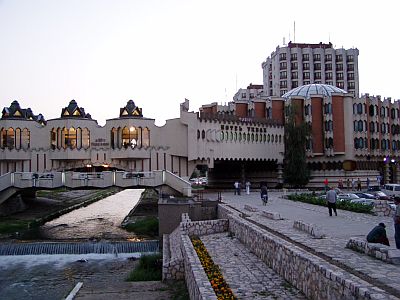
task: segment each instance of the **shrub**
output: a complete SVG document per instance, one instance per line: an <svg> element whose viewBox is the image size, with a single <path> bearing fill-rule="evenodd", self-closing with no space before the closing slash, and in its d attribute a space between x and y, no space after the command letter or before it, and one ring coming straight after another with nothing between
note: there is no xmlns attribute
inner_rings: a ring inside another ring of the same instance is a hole
<svg viewBox="0 0 400 300"><path fill-rule="evenodd" d="M157 281L161 280L162 276L162 258L161 254L154 254L150 255L144 255L140 257L139 263L137 267L128 275L127 281Z"/></svg>
<svg viewBox="0 0 400 300"><path fill-rule="evenodd" d="M146 217L133 223L129 223L124 227L127 231L131 232L135 232L137 234L141 235L145 235L154 237L159 235L158 234L159 222L157 217L152 216L150 217Z"/></svg>
<svg viewBox="0 0 400 300"><path fill-rule="evenodd" d="M352 203L349 201L338 201L336 205L337 209L341 209L355 212L372 214L373 206L371 205L367 205L359 203ZM318 198L315 194L316 193L310 194L305 193L299 194L295 193L288 196L289 201L290 200L297 201L312 204L322 206L327 206L326 202L328 202L326 200Z"/></svg>

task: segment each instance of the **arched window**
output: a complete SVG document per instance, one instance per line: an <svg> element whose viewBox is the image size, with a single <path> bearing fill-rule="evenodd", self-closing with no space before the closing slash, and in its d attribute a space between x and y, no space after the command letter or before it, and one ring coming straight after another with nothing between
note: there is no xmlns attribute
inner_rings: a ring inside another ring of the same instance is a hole
<svg viewBox="0 0 400 300"><path fill-rule="evenodd" d="M354 132L357 132L358 130L357 121L354 121L353 124L353 128Z"/></svg>
<svg viewBox="0 0 400 300"><path fill-rule="evenodd" d="M76 131L74 127L72 127L68 130L66 130L65 141L66 147L71 149L75 149L76 147Z"/></svg>
<svg viewBox="0 0 400 300"><path fill-rule="evenodd" d="M396 150L396 141L392 141L392 150Z"/></svg>
<svg viewBox="0 0 400 300"><path fill-rule="evenodd" d="M270 140L270 134L268 134L267 137L267 141L269 144Z"/></svg>
<svg viewBox="0 0 400 300"><path fill-rule="evenodd" d="M22 132L22 139L21 143L22 149L26 150L30 148L30 131L26 128L24 128Z"/></svg>
<svg viewBox="0 0 400 300"><path fill-rule="evenodd" d="M21 150L21 130L20 128L16 128L15 131L15 149L19 150L20 148Z"/></svg>
<svg viewBox="0 0 400 300"><path fill-rule="evenodd" d="M271 135L271 142L274 143L274 135Z"/></svg>
<svg viewBox="0 0 400 300"><path fill-rule="evenodd" d="M230 135L230 139L228 140L233 141L233 133L231 130Z"/></svg>
<svg viewBox="0 0 400 300"><path fill-rule="evenodd" d="M362 114L362 104L360 103L358 104L357 105L357 114Z"/></svg>
<svg viewBox="0 0 400 300"><path fill-rule="evenodd" d="M57 149L61 149L62 147L62 130L59 126L57 129Z"/></svg>
<svg viewBox="0 0 400 300"><path fill-rule="evenodd" d="M7 132L5 128L1 128L0 137L0 146L3 150L6 146L6 140Z"/></svg>
<svg viewBox="0 0 400 300"><path fill-rule="evenodd" d="M10 127L7 131L7 138L6 136L7 142L7 148L10 149L14 149L15 145L15 133L14 129Z"/></svg>
<svg viewBox="0 0 400 300"><path fill-rule="evenodd" d="M283 142L282 141L282 137L283 136L279 135L279 143Z"/></svg>
<svg viewBox="0 0 400 300"><path fill-rule="evenodd" d="M79 126L76 130L76 147L78 150L82 148L82 130Z"/></svg>
<svg viewBox="0 0 400 300"><path fill-rule="evenodd" d="M369 107L369 114L370 116L374 116L374 107L375 106L371 105Z"/></svg>
<svg viewBox="0 0 400 300"><path fill-rule="evenodd" d="M85 127L85 128L82 129L82 145L83 149L87 150L90 146L90 133L89 129Z"/></svg>
<svg viewBox="0 0 400 300"><path fill-rule="evenodd" d="M220 140L223 141L224 139L224 133L222 130L220 133Z"/></svg>
<svg viewBox="0 0 400 300"><path fill-rule="evenodd" d="M129 129L129 128L125 126L124 128L123 126L122 133L122 145L125 149L129 147L130 146Z"/></svg>
<svg viewBox="0 0 400 300"><path fill-rule="evenodd" d="M114 149L118 147L116 143L117 137L117 129L113 127L111 130L110 140L111 148Z"/></svg>
<svg viewBox="0 0 400 300"><path fill-rule="evenodd" d="M250 133L247 133L247 141L250 142L251 141L250 138Z"/></svg>
<svg viewBox="0 0 400 300"><path fill-rule="evenodd" d="M53 128L52 129L50 133L50 146L52 150L55 150L57 147L57 129Z"/></svg>
<svg viewBox="0 0 400 300"><path fill-rule="evenodd" d="M355 138L354 141L354 148L357 149L358 149L359 145L358 144L358 138Z"/></svg>
<svg viewBox="0 0 400 300"><path fill-rule="evenodd" d="M146 126L143 130L142 145L145 147L149 147L151 143L149 142L151 141L150 138L150 130Z"/></svg>
<svg viewBox="0 0 400 300"><path fill-rule="evenodd" d="M266 140L266 134L264 132L263 137L263 141L265 144Z"/></svg>
<svg viewBox="0 0 400 300"><path fill-rule="evenodd" d="M353 114L356 114L357 110L357 105L355 102L353 105Z"/></svg>
<svg viewBox="0 0 400 300"><path fill-rule="evenodd" d="M61 134L61 147L64 149L66 149L67 145L67 141L68 131L65 127L63 129L62 127Z"/></svg>
<svg viewBox="0 0 400 300"><path fill-rule="evenodd" d="M375 132L375 127L374 122L370 122L370 124L369 128L371 133Z"/></svg>
<svg viewBox="0 0 400 300"><path fill-rule="evenodd" d="M237 136L237 132L235 132L234 135L234 141L236 142L238 137Z"/></svg>
<svg viewBox="0 0 400 300"><path fill-rule="evenodd" d="M363 131L363 121L359 120L361 121L358 121L358 131L361 132ZM330 121L331 123L333 122L331 121Z"/></svg>
<svg viewBox="0 0 400 300"><path fill-rule="evenodd" d="M199 141L200 137L200 130L197 130L197 138Z"/></svg>
<svg viewBox="0 0 400 300"><path fill-rule="evenodd" d="M255 142L258 142L258 134L256 134L255 137Z"/></svg>
<svg viewBox="0 0 400 300"><path fill-rule="evenodd" d="M201 137L204 141L205 137L205 132L203 129L201 133Z"/></svg>

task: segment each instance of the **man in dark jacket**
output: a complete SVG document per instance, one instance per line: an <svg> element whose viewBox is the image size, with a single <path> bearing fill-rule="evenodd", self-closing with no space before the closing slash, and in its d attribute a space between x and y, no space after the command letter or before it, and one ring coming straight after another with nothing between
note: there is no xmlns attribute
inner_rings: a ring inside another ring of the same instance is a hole
<svg viewBox="0 0 400 300"><path fill-rule="evenodd" d="M386 227L384 223L379 223L379 225L373 228L367 236L367 241L370 243L380 243L385 245L390 246L389 241L387 237L385 227Z"/></svg>

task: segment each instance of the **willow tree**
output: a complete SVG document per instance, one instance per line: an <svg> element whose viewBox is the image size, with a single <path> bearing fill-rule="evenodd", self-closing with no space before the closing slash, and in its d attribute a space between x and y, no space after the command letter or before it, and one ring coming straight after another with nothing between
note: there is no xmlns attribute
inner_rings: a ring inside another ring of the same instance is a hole
<svg viewBox="0 0 400 300"><path fill-rule="evenodd" d="M285 183L293 187L301 187L306 185L309 181L310 173L307 167L306 158L306 147L307 139L310 135L310 126L301 119L296 117L297 106L290 105L286 109L285 134L284 133L285 143L284 168L283 175Z"/></svg>

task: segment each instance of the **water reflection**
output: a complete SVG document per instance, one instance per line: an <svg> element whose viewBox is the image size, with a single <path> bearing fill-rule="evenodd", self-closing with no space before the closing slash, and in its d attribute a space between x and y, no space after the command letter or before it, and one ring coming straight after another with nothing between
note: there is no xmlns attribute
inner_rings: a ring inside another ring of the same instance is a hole
<svg viewBox="0 0 400 300"><path fill-rule="evenodd" d="M55 239L136 239L135 234L127 232L119 227L126 215L131 211L138 201L143 190L135 189L123 191L87 206L73 211L45 224L41 228L42 235L46 238Z"/></svg>

